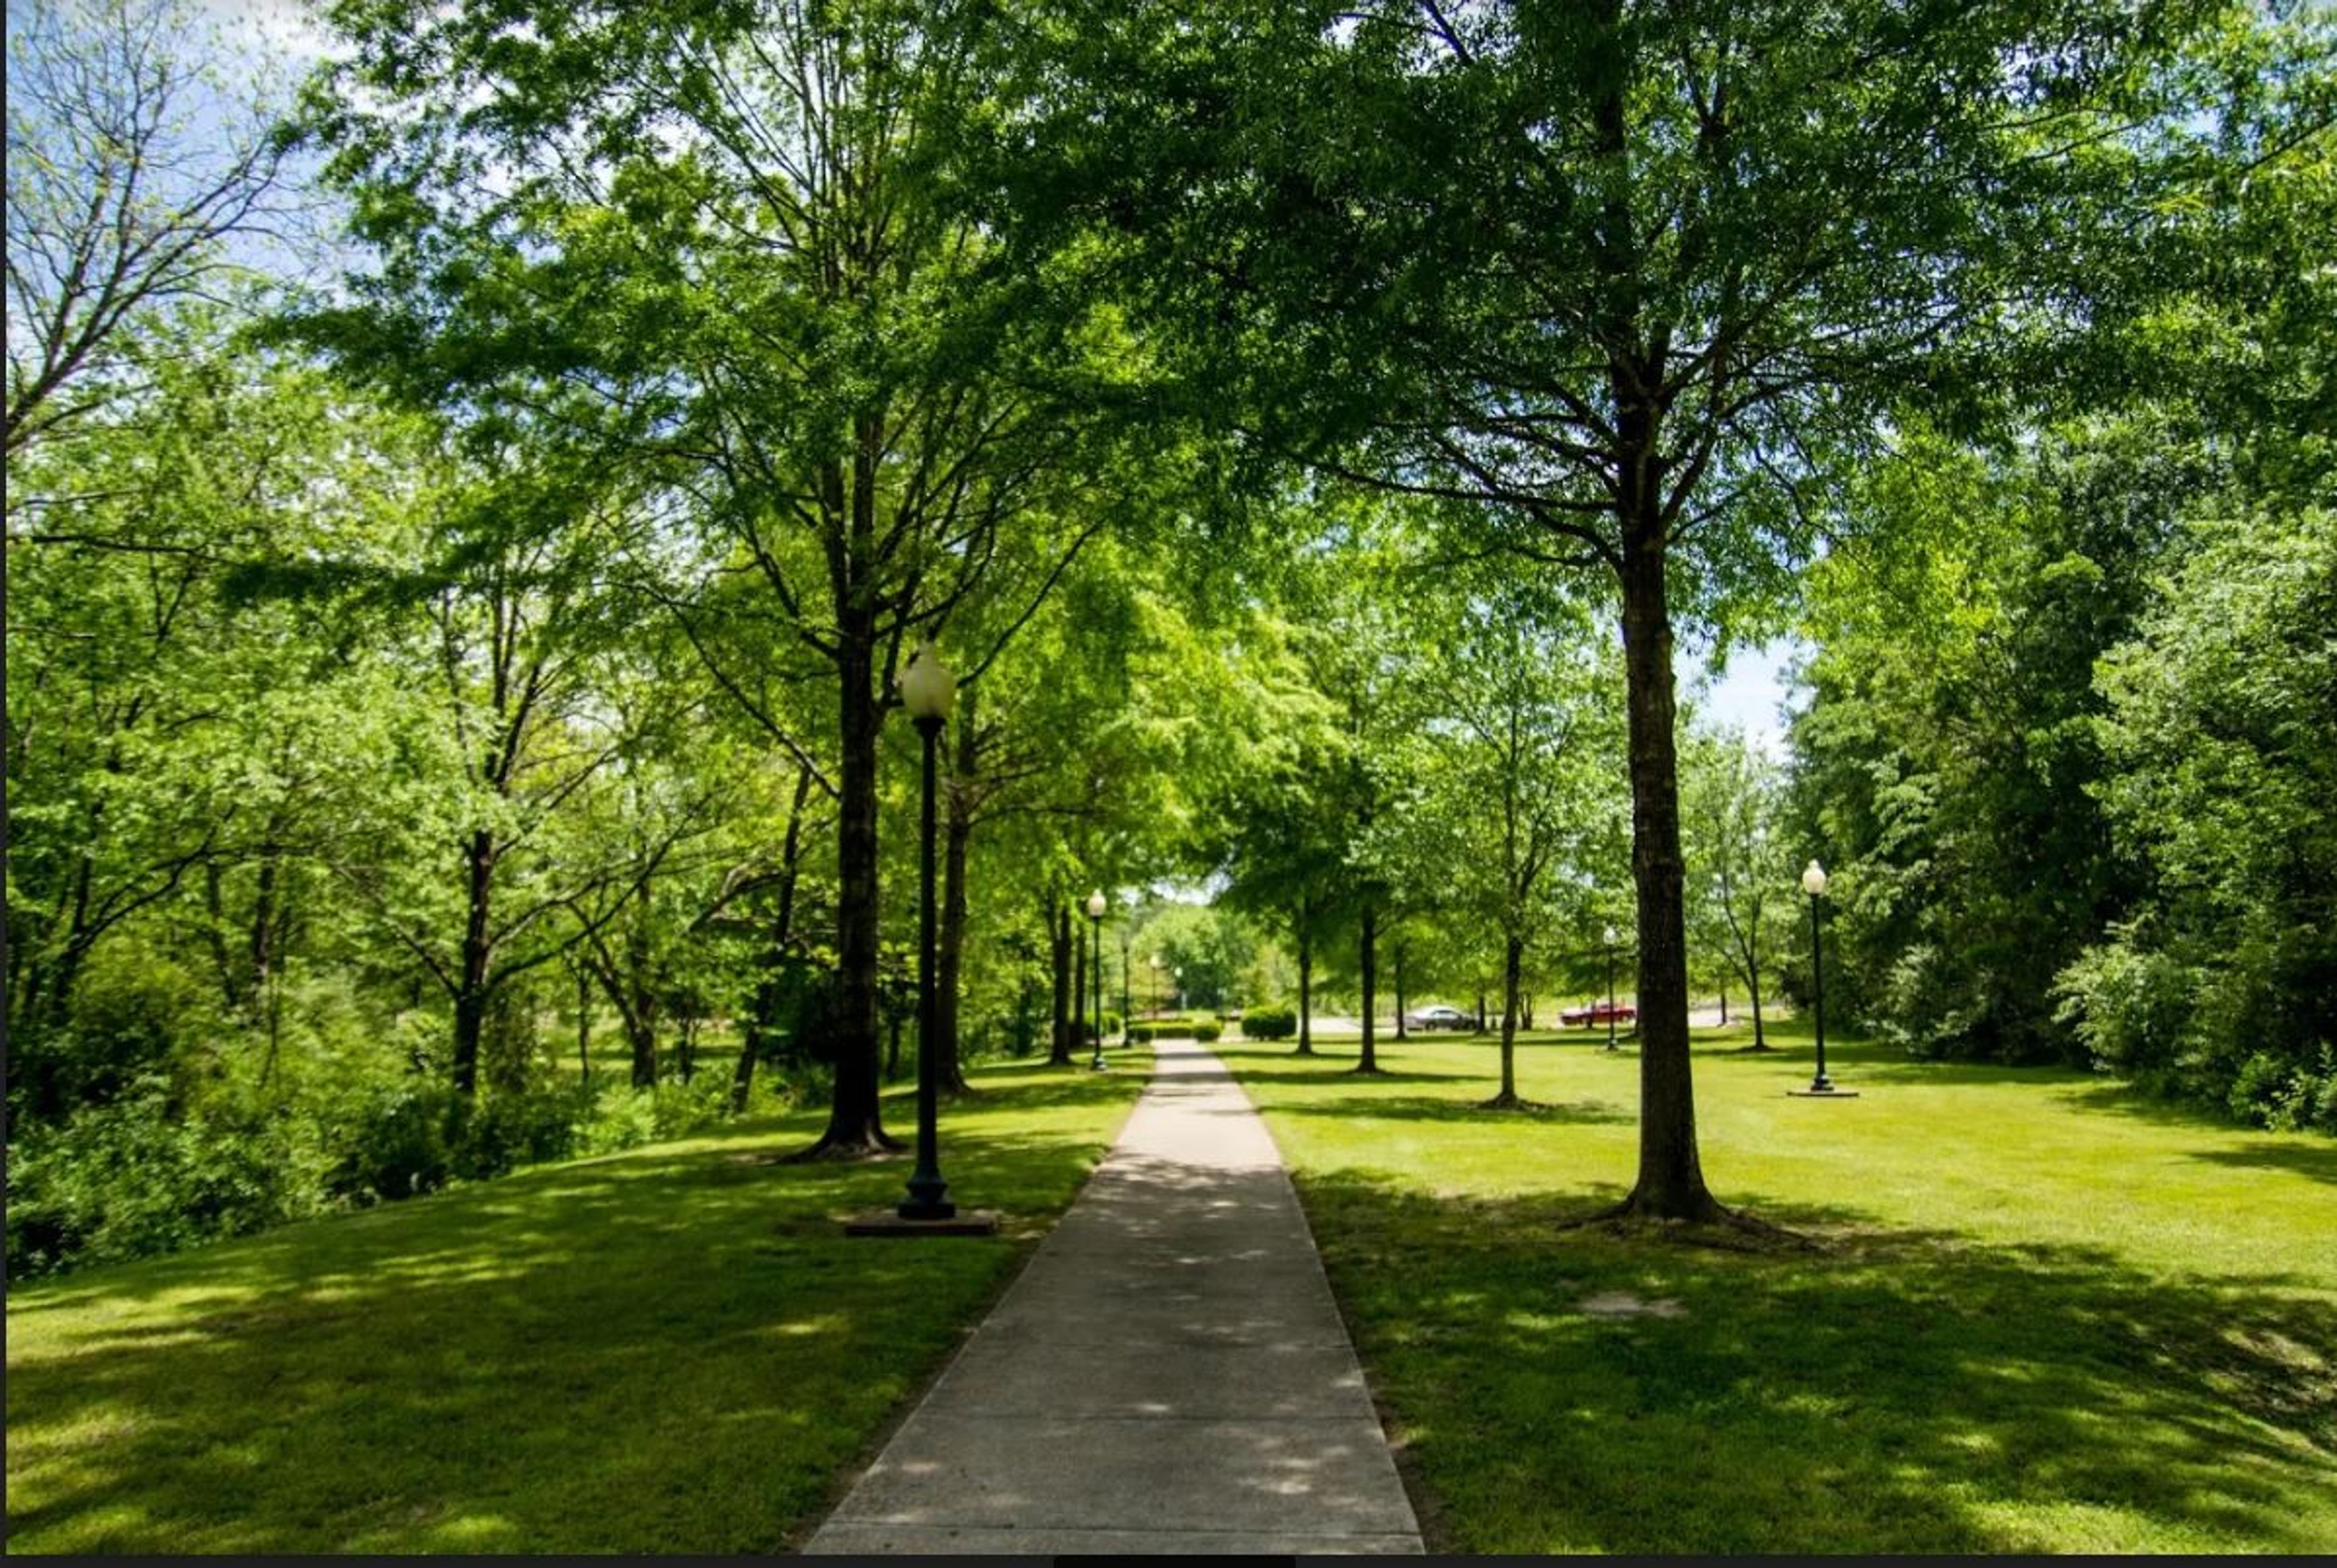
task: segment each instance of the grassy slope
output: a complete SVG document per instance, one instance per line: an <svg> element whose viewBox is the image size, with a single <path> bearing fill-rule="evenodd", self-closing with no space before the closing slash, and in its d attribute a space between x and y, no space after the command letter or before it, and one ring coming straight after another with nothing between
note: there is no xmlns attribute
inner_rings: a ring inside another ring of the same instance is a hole
<svg viewBox="0 0 2337 1568"><path fill-rule="evenodd" d="M807 1527L905 1395L928 1378L1111 1140L1145 1073L1102 1075L1011 1065L978 1073L979 1098L943 1113L943 1166L960 1205L1005 1210L1008 1233L997 1240L846 1239L834 1217L898 1202L908 1161L790 1167L763 1158L807 1144L822 1120L810 1113L593 1162L552 1167L419 1201L10 1292L7 1322L7 1510L12 1552L770 1552ZM914 1135L914 1100L898 1096L888 1115L896 1135Z"/></svg>
<svg viewBox="0 0 2337 1568"><path fill-rule="evenodd" d="M2079 1074L1912 1065L1870 1047L1829 1047L1829 1069L1862 1098L1821 1104L1785 1096L1811 1076L1807 1035L1786 1030L1774 1056L1736 1055L1741 1031L1699 1037L1699 1137L1707 1177L1724 1200L1824 1240L1823 1251L1766 1256L1617 1239L1555 1224L1620 1196L1636 1165L1637 1058L1586 1033L1539 1037L1521 1052L1521 1092L1551 1107L1530 1116L1472 1109L1494 1087L1495 1048L1444 1037L1386 1047L1377 1081L1345 1076L1352 1047L1309 1064L1278 1045L1225 1047L1284 1149L1425 1512L1433 1551L1521 1553L2319 1551L2337 1550L2337 1145L2225 1128L2151 1108Z"/></svg>

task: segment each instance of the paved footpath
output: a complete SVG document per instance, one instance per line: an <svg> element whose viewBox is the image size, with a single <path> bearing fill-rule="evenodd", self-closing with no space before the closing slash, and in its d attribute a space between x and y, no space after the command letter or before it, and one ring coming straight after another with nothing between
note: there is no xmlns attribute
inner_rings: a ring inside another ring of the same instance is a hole
<svg viewBox="0 0 2337 1568"><path fill-rule="evenodd" d="M804 1549L810 1553L1421 1553L1422 1542L1305 1220L1264 1121L1212 1052L1193 1042L1156 1041L1156 1077L1087 1187L881 1456ZM966 1244L901 1239L872 1245Z"/></svg>

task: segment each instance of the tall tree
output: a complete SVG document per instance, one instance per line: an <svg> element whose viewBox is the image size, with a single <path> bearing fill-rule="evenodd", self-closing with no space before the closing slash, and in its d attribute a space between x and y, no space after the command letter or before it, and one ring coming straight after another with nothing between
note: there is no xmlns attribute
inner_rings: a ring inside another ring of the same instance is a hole
<svg viewBox="0 0 2337 1568"><path fill-rule="evenodd" d="M286 205L280 175L283 150L266 105L251 97L248 74L230 88L229 50L184 0L30 0L9 10L7 87L5 449L10 458L44 435L68 429L126 390L125 331L139 315L221 294L237 264L230 248L267 236Z"/></svg>
<svg viewBox="0 0 2337 1568"><path fill-rule="evenodd" d="M444 991L451 1007L450 1080L464 1096L476 1089L484 1033L493 1005L522 976L592 938L625 901L606 901L581 925L554 918L611 888L637 895L676 840L691 829L688 812L660 823L650 842L563 831L581 815L582 792L689 706L636 704L636 723L608 698L622 637L602 589L627 511L623 498L513 451L485 473L448 453L441 489L421 500L436 516L415 585L441 764L411 780L446 857L414 866L388 857L336 857L335 871ZM441 877L454 870L452 899Z"/></svg>
<svg viewBox="0 0 2337 1568"><path fill-rule="evenodd" d="M828 1125L810 1154L852 1157L892 1146L878 1114L878 744L906 645L940 635L1000 554L1063 482L1071 442L1095 400L1071 386L1091 345L1047 279L1006 269L976 224L951 214L936 154L970 85L960 45L899 0L784 0L751 6L565 11L514 31L503 4L344 4L328 11L349 52L308 94L308 115L384 263L378 276L353 283L362 305L311 325L357 365L425 399L488 405L543 438L644 464L704 542L696 570L709 589L734 576L755 586L751 605L724 600L768 622L778 681L824 683L832 695L833 773L821 779L836 809L838 995L835 1086ZM758 712L754 681L709 661L732 698ZM709 608L686 587L670 607L699 628ZM771 738L815 755L790 725L772 714ZM977 667L989 650L967 647L956 662Z"/></svg>
<svg viewBox="0 0 2337 1568"><path fill-rule="evenodd" d="M1789 913L1795 875L1780 818L1784 781L1775 764L1740 735L1697 733L1688 738L1685 832L1691 922L1707 950L1719 954L1728 974L1743 983L1752 1011L1755 1051L1766 1051L1761 980L1782 948L1780 926Z"/></svg>
<svg viewBox="0 0 2337 1568"><path fill-rule="evenodd" d="M1769 599L1809 542L1816 482L1843 456L1873 445L1906 399L1936 394L1978 413L1969 352L2047 346L2081 326L2088 267L2134 229L2154 183L2131 130L2183 107L2166 68L2203 19L2234 8L2197 4L1808 7L1735 0L1594 0L1566 5L1228 2L1218 7L1067 5L1066 52L1008 123L1003 204L1042 245L1073 223L1111 252L1166 362L1266 450L1374 483L1479 503L1487 547L1602 575L1618 599L1628 679L1642 1050L1639 1170L1618 1214L1661 1220L1723 1220L1698 1161L1689 1056L1673 673L1676 618L1728 618Z"/></svg>
<svg viewBox="0 0 2337 1568"><path fill-rule="evenodd" d="M1446 642L1423 755L1427 795L1409 819L1413 859L1437 869L1456 908L1495 934L1499 948L1501 1087L1486 1108L1515 1108L1514 1041L1521 1013L1527 953L1559 926L1563 874L1589 862L1609 811L1601 799L1621 746L1615 704L1586 612L1488 572L1487 580L1457 591L1444 618Z"/></svg>

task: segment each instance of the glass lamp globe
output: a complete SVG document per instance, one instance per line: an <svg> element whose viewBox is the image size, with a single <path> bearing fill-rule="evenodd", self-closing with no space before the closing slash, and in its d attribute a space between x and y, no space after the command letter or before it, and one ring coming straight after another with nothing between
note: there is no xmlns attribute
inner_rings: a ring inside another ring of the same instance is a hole
<svg viewBox="0 0 2337 1568"><path fill-rule="evenodd" d="M919 647L899 680L904 705L913 720L945 719L954 701L955 680L932 644L926 642Z"/></svg>

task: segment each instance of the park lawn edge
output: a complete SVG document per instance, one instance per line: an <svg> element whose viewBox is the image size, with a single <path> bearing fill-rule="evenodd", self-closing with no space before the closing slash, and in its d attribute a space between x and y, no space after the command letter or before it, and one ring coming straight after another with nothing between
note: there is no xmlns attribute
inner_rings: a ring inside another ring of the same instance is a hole
<svg viewBox="0 0 2337 1568"><path fill-rule="evenodd" d="M871 1459L1079 1193L1123 1125L1149 1072L1048 1068L1041 1060L975 1069L976 1095L942 1108L944 1170L962 1207L1005 1210L998 1238L844 1238L838 1219L896 1203L913 1158L791 1165L776 1158L811 1143L820 1113L806 1111L152 1260L69 1274L10 1295L9 1546L18 1552L768 1552L798 1546ZM914 1095L888 1096L895 1134L914 1127Z"/></svg>
<svg viewBox="0 0 2337 1568"><path fill-rule="evenodd" d="M1521 1091L1549 1105L1543 1116L1482 1114L1498 1052L1490 1040L1382 1045L1384 1080L1347 1076L1351 1049L1309 1062L1282 1046L1230 1045L1226 1053L1282 1147L1432 1553L2323 1551L2337 1536L2337 1265L2309 1250L2337 1160L2328 1140L2225 1127L2136 1100L2083 1073L1915 1064L1869 1041L1829 1042L1830 1066L1863 1101L1815 1105L1786 1097L1812 1071L1807 1032L1772 1026L1774 1053L1745 1056L1738 1030L1697 1032L1706 1167L1722 1201L1803 1231L1822 1243L1805 1262L1565 1227L1621 1195L1634 1165L1636 1059L1598 1051L1582 1031L1528 1036L1520 1047ZM1916 1112L1973 1167L1966 1192L1912 1192L1880 1149L1906 1135L1886 1118ZM1775 1129L1847 1113L1868 1119L1850 1151L1778 1147ZM2074 1169L2074 1176L1989 1168L2000 1119ZM1682 1310L1719 1349L1660 1315L1587 1316L1566 1301L1603 1297ZM2140 1218L2093 1203L2097 1166L2131 1178ZM1834 1301L1893 1330L1826 1322ZM1797 1469L1806 1506L1759 1472ZM1526 1360L1501 1379L1482 1366L1504 1353ZM1713 1497L1746 1475L1742 1507ZM1839 1422L1873 1440L1835 1446ZM1624 1435L1663 1430L1676 1446Z"/></svg>

